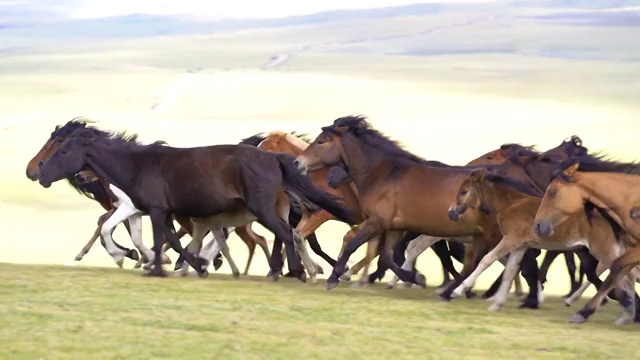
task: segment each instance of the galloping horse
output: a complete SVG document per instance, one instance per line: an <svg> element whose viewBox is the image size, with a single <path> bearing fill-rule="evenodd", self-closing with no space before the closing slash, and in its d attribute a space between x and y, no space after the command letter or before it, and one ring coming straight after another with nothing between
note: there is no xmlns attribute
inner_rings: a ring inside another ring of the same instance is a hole
<svg viewBox="0 0 640 360"><path fill-rule="evenodd" d="M541 236L552 236L560 225L574 214L584 211L585 206L595 207L610 216L613 222L627 233L627 248L611 265L609 274L595 296L586 303L570 320L575 323L583 323L596 311L609 291L624 278L626 291L640 273L636 268L640 261L640 225L633 217L634 209L640 202L639 192L635 191L640 185L640 165L633 163L623 163L601 159L581 159L577 157L568 160L556 171L549 187L547 188L534 220L534 230ZM630 300L627 304L627 311L631 312L636 303Z"/></svg>
<svg viewBox="0 0 640 360"><path fill-rule="evenodd" d="M346 168L358 191L360 204L367 217L354 238L349 242L327 282L329 290L337 285L348 257L360 246L375 236L382 236L385 249L380 255L401 280L424 285L424 277L415 271L403 270L391 260L392 250L404 231L414 231L418 233L446 238L472 236L475 249L473 265L477 264L477 259L487 252L491 243L484 240L485 235L499 241L499 230L495 228L481 230L469 223L451 221L447 216L449 201L455 194L460 184L472 171L474 167L458 167L434 164L408 152L370 126L363 117L350 116L336 119L332 126L322 128L322 132L315 140L295 161L300 172L304 173L339 164ZM533 286L529 289L535 294L538 286ZM463 269L463 273L468 274L471 269Z"/></svg>
<svg viewBox="0 0 640 360"><path fill-rule="evenodd" d="M325 208L340 217L348 219L349 213L328 194L319 190L303 177L292 171L293 159L282 154L270 154L245 145L224 145L190 148L174 148L166 146L133 144L109 138L96 137L91 133L79 131L77 137L66 142L40 169L40 183L47 188L53 182L76 173L88 166L120 189L130 197L136 208L150 215L154 231L155 257L151 276L165 276L161 261L161 248L165 237L174 249L178 252L202 275L205 271L201 266L204 260L184 251L172 230L171 215L175 214L195 218L229 217L234 227L236 222L257 220L285 242L289 253L289 268L300 273L300 277L305 275L299 265L299 260L293 248L293 233L287 223L282 206L277 205L283 191L282 185L299 192L309 199L325 202ZM271 261L273 276L277 279L280 248L274 249ZM288 201L285 209L288 217Z"/></svg>

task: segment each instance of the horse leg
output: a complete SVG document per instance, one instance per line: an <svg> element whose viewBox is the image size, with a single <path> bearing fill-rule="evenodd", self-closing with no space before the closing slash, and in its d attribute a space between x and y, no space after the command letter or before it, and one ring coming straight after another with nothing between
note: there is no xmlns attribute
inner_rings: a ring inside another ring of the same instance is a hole
<svg viewBox="0 0 640 360"><path fill-rule="evenodd" d="M640 247L636 247L628 250L614 261L610 268L610 272L595 295L575 314L574 314L570 320L571 323L584 323L598 308L607 294L619 281L623 277L632 270L640 261Z"/></svg>
<svg viewBox="0 0 640 360"><path fill-rule="evenodd" d="M482 257L489 249L485 242L483 237L478 236L474 236L472 244L463 244L464 251L463 258L463 267L460 278L454 278L453 282L449 284L444 288L437 288L436 292L441 300L450 301L453 296L453 292L471 272L477 265Z"/></svg>
<svg viewBox="0 0 640 360"><path fill-rule="evenodd" d="M201 260L201 269L204 274L206 272L210 262L217 256L219 251L226 258L232 270L232 274L235 278L239 277L240 273L235 263L230 254L228 246L226 242L227 238L222 228L221 228L213 221L207 222L207 227L212 233L216 246L211 246L211 250L204 256L200 256Z"/></svg>
<svg viewBox="0 0 640 360"><path fill-rule="evenodd" d="M563 254L564 255L566 264L570 279L571 284L570 285L570 292L562 298L567 298L571 296L579 287L580 283L577 278L576 269L576 265L574 256L574 252L570 251L564 251Z"/></svg>
<svg viewBox="0 0 640 360"><path fill-rule="evenodd" d="M380 243L382 239L378 236L374 236L367 245L367 251L365 257L361 262L363 262L363 272L360 277L361 278L350 287L355 288L361 288L369 286L368 278L369 279L368 269L370 264L373 260L379 254L380 250Z"/></svg>
<svg viewBox="0 0 640 360"><path fill-rule="evenodd" d="M243 273L244 277L248 275L249 268L253 258L255 252L256 246L256 242L249 234L247 230L250 224L243 226L237 227L235 231L239 238L245 243L247 247L249 252L245 269Z"/></svg>
<svg viewBox="0 0 640 360"><path fill-rule="evenodd" d="M367 242L373 237L381 234L381 229L377 222L371 218L368 218L359 225L357 232L345 246L334 267L331 274L327 280L327 289L329 290L335 288L339 283L339 277L345 270L345 266L350 256L362 245Z"/></svg>
<svg viewBox="0 0 640 360"><path fill-rule="evenodd" d="M519 308L537 309L544 299L543 297L542 286L539 280L539 270L536 258L541 252L541 250L534 248L525 249L524 255L521 261L521 270L529 288L529 294L523 301Z"/></svg>
<svg viewBox="0 0 640 360"><path fill-rule="evenodd" d="M510 253L504 270L499 288L493 298L495 302L487 309L490 311L496 311L501 309L505 304L512 284L519 271L521 261L527 249L525 246L512 251Z"/></svg>
<svg viewBox="0 0 640 360"><path fill-rule="evenodd" d="M587 275L587 282L582 283L579 289L570 296L564 302L566 306L570 306L581 297L584 292L588 287L592 285L592 283L589 279L589 275ZM595 274L598 278L607 268L603 263L598 262ZM606 297L605 299L602 301L606 301Z"/></svg>
<svg viewBox="0 0 640 360"><path fill-rule="evenodd" d="M193 222L191 229L191 235L192 239L187 245L185 251L197 256L204 257L200 255L203 250L202 243L209 230L206 225L200 222ZM189 269L189 265L185 264L185 260L183 258L181 262L177 261L176 265L180 263L183 265L179 268L175 269L182 276L187 276Z"/></svg>
<svg viewBox="0 0 640 360"><path fill-rule="evenodd" d="M441 239L441 241L437 241L431 248L433 249L435 253L439 255L443 265L446 273L452 275L453 279L457 279L461 276L455 268L453 264L450 248L449 249L449 244L460 244L456 242L449 242L445 239ZM466 294L467 298L471 298L477 296L471 289L467 289ZM444 277L443 282L444 286L450 282L445 279ZM464 253L463 255L463 262L464 260Z"/></svg>
<svg viewBox="0 0 640 360"><path fill-rule="evenodd" d="M336 261L327 254L323 252L315 234L315 231L323 224L327 221L335 218L326 211L323 210L310 215L303 214L299 222L295 225L301 236L306 239L314 253L318 255L333 267L335 265ZM322 268L317 264L317 273L323 274L324 272Z"/></svg>
<svg viewBox="0 0 640 360"><path fill-rule="evenodd" d="M151 221L153 230L154 242L154 255L153 268L148 272L144 274L145 276L162 277L166 277L166 273L161 265L163 265L161 260L162 246L165 240L164 231L166 214L161 210L153 208L149 210L149 214Z"/></svg>
<svg viewBox="0 0 640 360"><path fill-rule="evenodd" d="M474 270L454 291L453 294L460 297L466 289L473 287L480 274L496 261L503 257L520 245L520 240L507 236L504 236L497 246L483 257Z"/></svg>
<svg viewBox="0 0 640 360"><path fill-rule="evenodd" d="M101 228L105 221L115 212L115 207L102 215L98 218L97 227L94 233L89 241L83 248L76 256L74 260L79 261L87 254L98 238L100 236Z"/></svg>
<svg viewBox="0 0 640 360"><path fill-rule="evenodd" d="M547 274L551 265L557 256L559 256L562 252L563 251L551 250L547 250L543 259L542 263L540 267L539 274L540 278L539 281L544 285L547 281Z"/></svg>
<svg viewBox="0 0 640 360"><path fill-rule="evenodd" d="M403 269L393 261L393 249L402 236L402 231L394 230L387 230L384 234L384 248L380 253L380 255L394 273L404 282L412 282L426 289L426 278L416 270L408 271Z"/></svg>
<svg viewBox="0 0 640 360"><path fill-rule="evenodd" d="M118 266L121 268L124 258L128 251L119 248L115 245L111 235L116 226L138 212L136 208L131 208L128 204L124 203L119 206L115 211L103 224L101 228L101 236L104 241L107 251L112 257Z"/></svg>
<svg viewBox="0 0 640 360"><path fill-rule="evenodd" d="M407 257L401 267L403 270L410 271L414 269L417 257L429 248L435 244L440 243L440 238L424 235L422 235L410 242L407 248ZM399 276L395 275L392 279L388 282L386 286L387 289L392 289L399 280ZM408 282L407 285L412 286L412 283Z"/></svg>
<svg viewBox="0 0 640 360"><path fill-rule="evenodd" d="M404 264L405 260L405 252L409 244L421 234L413 232L407 231L403 236L394 249L393 260L396 264L400 265ZM369 275L369 283L373 283L377 280L381 281L385 274L388 267L384 263L384 262L380 256L377 263L378 267L375 272Z"/></svg>

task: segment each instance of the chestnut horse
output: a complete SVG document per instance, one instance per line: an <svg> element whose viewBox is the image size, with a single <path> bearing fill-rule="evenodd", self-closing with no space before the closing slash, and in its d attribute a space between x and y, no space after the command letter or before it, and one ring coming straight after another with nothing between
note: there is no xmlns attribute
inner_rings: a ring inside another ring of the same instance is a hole
<svg viewBox="0 0 640 360"><path fill-rule="evenodd" d="M616 233L607 220L588 211L578 213L566 219L553 235L540 236L534 232L533 221L541 201L541 194L523 183L479 169L473 172L461 185L454 206L465 208L471 203L479 202L490 211L496 214L503 237L499 244L486 255L474 271L454 292L461 294L468 287L472 286L480 274L494 262L508 254L509 258L506 273L501 286L496 295L494 304L488 309L495 311L503 307L506 301L507 293L521 258L528 247L565 250L586 245L601 263L610 264L625 249L621 232ZM621 324L634 317L635 310L632 306L630 316L626 311L617 322Z"/></svg>
<svg viewBox="0 0 640 360"><path fill-rule="evenodd" d="M472 236L474 246L472 268L477 264L477 259L488 251L492 243L496 243L500 237L498 227L480 230L472 223L451 221L447 216L449 201L455 194L460 184L470 173L474 167L456 167L443 164L436 165L408 152L370 126L364 117L348 116L334 120L334 125L322 128L322 132L315 140L295 161L300 172L305 173L340 164L346 168L358 191L360 203L364 213L368 216L353 239L349 242L327 282L328 289L336 287L348 258L359 246L376 236L381 236L385 248L380 255L401 280L425 286L424 277L415 271L404 270L392 261L392 250L404 231L413 231L423 234L445 238ZM537 298L537 286L530 286L531 293ZM463 274L467 275L473 269L463 269ZM453 286L457 286L462 279L455 279ZM493 241L484 241L487 236Z"/></svg>
<svg viewBox="0 0 640 360"><path fill-rule="evenodd" d="M640 193L634 190L640 187L640 165L633 163L624 163L601 159L581 159L576 157L568 160L559 169L545 193L535 218L534 229L541 236L551 236L564 221L574 214L584 211L585 206L595 206L610 216L615 225L619 226L627 233L628 249L612 263L609 274L595 296L586 303L570 320L575 323L583 323L595 312L608 292L617 284L627 276L627 284L640 274L635 268L640 262L640 224L633 219L634 208L640 203Z"/></svg>
<svg viewBox="0 0 640 360"><path fill-rule="evenodd" d="M336 170L342 170L338 167L333 167L311 172L308 175L317 186L343 200L347 207L353 211L361 211L359 205L357 191L354 184L348 179L342 178L334 180L334 184L328 184L329 178L335 176ZM310 142L303 134L289 133L282 131L272 131L264 136L258 147L267 151L288 153L294 155L299 155L308 147ZM482 165L499 164L505 161L507 156L517 151L531 149L518 144L504 144L499 149L491 151L471 161L468 165ZM333 217L325 211L321 211L310 216L306 227L299 229L304 239L307 233L315 231L320 225ZM378 255L376 251L363 259L346 272L342 278L347 279L369 263L373 257ZM442 262L445 276L452 272L458 275L452 263L445 267L446 260L442 258L449 255L440 251L436 253ZM353 230L345 235L340 253L342 253L345 245L353 236ZM518 279L516 283L517 289L521 287ZM257 134L253 137L259 137L264 135ZM366 270L362 278L368 275ZM335 266L335 260L330 265Z"/></svg>

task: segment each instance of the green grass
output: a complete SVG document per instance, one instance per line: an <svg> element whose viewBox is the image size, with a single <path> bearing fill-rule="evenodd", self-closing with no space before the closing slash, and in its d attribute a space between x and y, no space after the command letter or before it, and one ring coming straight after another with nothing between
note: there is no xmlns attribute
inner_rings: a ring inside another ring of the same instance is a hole
<svg viewBox="0 0 640 360"><path fill-rule="evenodd" d="M205 280L194 277L157 279L141 277L141 272L113 269L0 264L0 358L9 359L140 359L179 358L198 359L222 357L232 359L395 358L534 359L606 359L614 355L621 358L637 358L640 354L637 345L637 324L617 328L611 324L619 314L619 307L613 303L606 305L584 325L573 325L566 321L584 300L570 308L563 307L559 298L547 298L540 310L517 310L517 299L512 298L503 311L496 313L487 312L487 303L479 299L458 299L449 303L439 302L432 290L404 289L386 290L378 284L368 289L350 289L346 283L332 291L326 291L322 280L318 285L302 284L288 278L275 283L263 277L247 277L236 280L226 275L212 275Z"/></svg>

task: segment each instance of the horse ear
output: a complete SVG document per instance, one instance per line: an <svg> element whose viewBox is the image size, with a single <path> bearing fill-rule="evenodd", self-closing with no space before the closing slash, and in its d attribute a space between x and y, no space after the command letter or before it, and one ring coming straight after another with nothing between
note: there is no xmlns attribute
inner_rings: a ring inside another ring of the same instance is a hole
<svg viewBox="0 0 640 360"><path fill-rule="evenodd" d="M486 170L484 169L476 169L471 172L470 176L473 180L478 181L483 181L485 177L486 173Z"/></svg>
<svg viewBox="0 0 640 360"><path fill-rule="evenodd" d="M577 162L564 169L563 172L566 176L571 177L575 174L579 167L579 162Z"/></svg>

